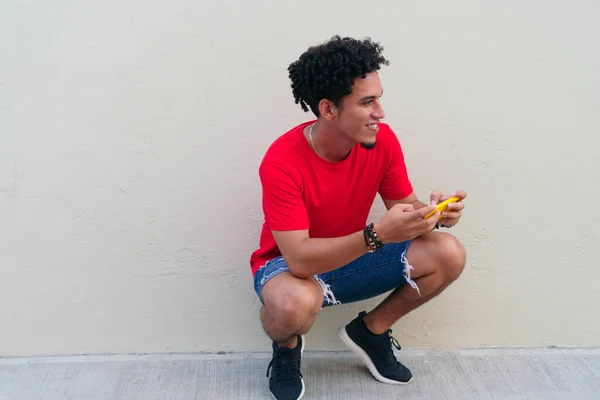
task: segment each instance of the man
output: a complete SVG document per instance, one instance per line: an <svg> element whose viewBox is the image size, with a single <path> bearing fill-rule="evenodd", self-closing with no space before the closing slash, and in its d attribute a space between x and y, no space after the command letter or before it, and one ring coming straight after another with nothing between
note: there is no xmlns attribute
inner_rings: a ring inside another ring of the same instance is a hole
<svg viewBox="0 0 600 400"><path fill-rule="evenodd" d="M338 331L340 339L362 359L377 380L392 384L408 384L412 379L412 373L395 358L393 347L401 349L390 328L400 318L440 293L459 276L465 265L465 250L455 237L436 228L453 226L460 220L466 192L458 190L450 195L461 198L442 213L424 218L440 202L451 196L437 191L431 193L429 205L418 201L409 179L399 141L388 125L381 123L384 116L381 100L383 90L378 73L381 66L390 64L381 54L383 47L367 39L362 41L336 36L327 42L309 49L288 67L294 98L305 111L312 110L317 119L303 123L278 138L267 151L259 169L263 192L263 209L265 217L259 248L250 256L255 289L263 305L260 316L265 332L273 341L273 357L267 371L271 393L275 399L300 399L305 391L299 362L305 345L303 335L308 331L322 307L364 300L392 290L390 295L370 313L361 312L358 317ZM378 192L388 210L379 221L368 223L367 217Z"/></svg>

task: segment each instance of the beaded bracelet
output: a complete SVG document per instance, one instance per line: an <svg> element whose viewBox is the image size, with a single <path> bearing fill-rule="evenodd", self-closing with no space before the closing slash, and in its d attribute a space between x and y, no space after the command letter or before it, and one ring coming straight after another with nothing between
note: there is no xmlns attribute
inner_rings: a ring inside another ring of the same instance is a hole
<svg viewBox="0 0 600 400"><path fill-rule="evenodd" d="M379 249L383 248L383 243L382 243L374 229L374 225L375 224L371 223L364 228L363 232L366 246L367 246L367 251L372 253Z"/></svg>

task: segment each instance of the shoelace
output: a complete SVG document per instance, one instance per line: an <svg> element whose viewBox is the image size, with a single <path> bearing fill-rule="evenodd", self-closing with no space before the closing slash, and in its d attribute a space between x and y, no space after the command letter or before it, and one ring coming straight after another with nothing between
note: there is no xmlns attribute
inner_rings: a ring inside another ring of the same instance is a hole
<svg viewBox="0 0 600 400"><path fill-rule="evenodd" d="M389 350L388 354L387 355L387 361L390 365L394 364L394 365L398 362L395 356L392 347L393 345L396 349L401 350L401 347L397 339L392 336L392 331L391 329L387 331L388 335L385 339L387 343Z"/></svg>
<svg viewBox="0 0 600 400"><path fill-rule="evenodd" d="M269 364L267 371L267 376L268 378L272 367L273 371L273 378L275 381L284 380L289 380L294 379L298 376L302 377L300 370L299 360L288 360L285 356L281 355L276 355Z"/></svg>

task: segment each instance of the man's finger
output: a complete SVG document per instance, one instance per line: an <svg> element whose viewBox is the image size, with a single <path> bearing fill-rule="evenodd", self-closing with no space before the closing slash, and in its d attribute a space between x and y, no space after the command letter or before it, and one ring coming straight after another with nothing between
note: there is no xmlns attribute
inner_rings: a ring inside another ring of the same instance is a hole
<svg viewBox="0 0 600 400"><path fill-rule="evenodd" d="M428 231L432 231L435 227L439 220L441 216L439 212L438 212L429 218L424 220L426 228L424 228Z"/></svg>
<svg viewBox="0 0 600 400"><path fill-rule="evenodd" d="M448 210L453 211L460 211L464 209L464 203L460 202L456 202L454 203L449 203L448 206Z"/></svg>
<svg viewBox="0 0 600 400"><path fill-rule="evenodd" d="M429 206L423 207L415 211L415 219L421 219L423 218L432 212L435 211L436 207L435 205L431 205ZM434 214L427 218L434 218L437 216ZM439 217L439 212L438 215Z"/></svg>
<svg viewBox="0 0 600 400"><path fill-rule="evenodd" d="M461 200L466 198L467 196L467 195L466 191L462 190L457 190L452 193L452 197L459 197Z"/></svg>
<svg viewBox="0 0 600 400"><path fill-rule="evenodd" d="M442 196L443 195L441 191L437 190L434 190L430 195L430 205L436 205L439 203Z"/></svg>
<svg viewBox="0 0 600 400"><path fill-rule="evenodd" d="M461 217L461 213L459 212L452 212L446 211L442 213L441 218L446 219L458 219Z"/></svg>

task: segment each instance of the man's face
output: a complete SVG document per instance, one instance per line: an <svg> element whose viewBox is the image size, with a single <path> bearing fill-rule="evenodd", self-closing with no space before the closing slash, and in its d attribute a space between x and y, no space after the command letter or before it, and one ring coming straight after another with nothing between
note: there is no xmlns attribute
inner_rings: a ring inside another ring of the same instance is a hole
<svg viewBox="0 0 600 400"><path fill-rule="evenodd" d="M379 129L377 123L385 117L384 111L380 101L383 91L379 77L378 72L373 72L366 75L366 78L357 78L352 87L352 93L343 98L341 106L338 110L337 120L340 129L351 141L360 143L364 148L371 148L375 146L376 140L376 135Z"/></svg>

